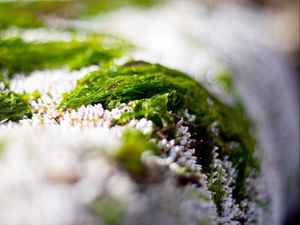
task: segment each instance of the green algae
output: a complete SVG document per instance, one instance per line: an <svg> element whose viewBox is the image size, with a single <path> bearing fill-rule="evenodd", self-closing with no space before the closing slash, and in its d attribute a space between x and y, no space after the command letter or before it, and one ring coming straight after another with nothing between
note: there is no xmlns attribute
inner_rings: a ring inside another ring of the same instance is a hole
<svg viewBox="0 0 300 225"><path fill-rule="evenodd" d="M136 177L140 175L144 172L145 167L141 159L142 154L146 151L150 151L154 153L155 154L160 153L160 151L157 147L156 144L149 141L150 136L148 135L143 134L142 132L138 130L126 129L123 133L123 142L120 148L116 152L114 156L127 171L131 174Z"/></svg>
<svg viewBox="0 0 300 225"><path fill-rule="evenodd" d="M96 1L94 0L71 0L63 1L56 0L52 1L20 1L4 2L0 2L0 30L8 28L14 26L16 27L33 28L45 26L48 25L45 22L47 18L52 17L67 19L74 19L94 15L123 7L129 6L146 7L150 7L163 1L160 0L113 0L115 1L107 0Z"/></svg>
<svg viewBox="0 0 300 225"><path fill-rule="evenodd" d="M67 66L71 69L79 69L86 66L104 63L121 56L128 51L131 46L124 41L108 35L96 35L91 34L84 41L80 41L75 38L68 42L61 41L39 42L26 42L20 38L14 37L0 40L0 71L11 76L15 73L22 72L27 73L36 70L57 68L58 67Z"/></svg>
<svg viewBox="0 0 300 225"><path fill-rule="evenodd" d="M0 122L9 121L9 120L14 121L24 118L25 116L30 117L31 115L31 108L28 102L29 98L29 96L28 95L18 94L10 91L0 92Z"/></svg>
<svg viewBox="0 0 300 225"><path fill-rule="evenodd" d="M98 71L91 73L82 79L78 81L78 86L69 93L64 95L60 107L63 108L78 108L83 105L100 103L106 108L110 109L117 106L121 103L125 103L132 107L132 111L123 114L116 123L123 124L134 118L146 118L153 121L156 126L156 129L160 129L167 124L183 116L184 110L187 109L190 114L196 115L196 119L192 124L200 130L199 142L203 138L209 140L207 147L217 146L221 158L227 156L237 170L236 184L233 193L235 199L240 200L246 197L245 186L245 180L248 176L252 168L258 169L258 163L254 156L255 140L251 133L251 123L247 117L243 108L240 104L234 105L228 105L222 102L210 93L197 82L185 74L181 72L167 68L157 64L151 64L139 61L133 61L120 66L112 66L103 68ZM216 187L216 192L220 192L220 188ZM219 193L216 202L223 193ZM207 157L208 165L212 163ZM203 135L204 128L207 134Z"/></svg>

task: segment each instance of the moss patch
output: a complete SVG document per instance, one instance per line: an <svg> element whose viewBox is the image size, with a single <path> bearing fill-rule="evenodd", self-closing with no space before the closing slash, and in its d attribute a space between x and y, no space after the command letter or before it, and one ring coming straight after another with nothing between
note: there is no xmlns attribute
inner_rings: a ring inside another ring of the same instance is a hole
<svg viewBox="0 0 300 225"><path fill-rule="evenodd" d="M141 131L137 130L128 129L123 132L123 143L114 156L120 162L123 167L135 177L137 177L141 175L145 170L144 164L142 163L141 158L142 154L146 151L151 151L156 154L160 153L160 151L155 144L149 141L150 136L144 135Z"/></svg>
<svg viewBox="0 0 300 225"><path fill-rule="evenodd" d="M113 66L99 70L88 75L78 82L78 86L68 94L65 95L60 105L61 108L78 108L82 105L86 105L100 103L105 107L109 109L117 106L121 103L127 103L132 106L133 112L124 113L117 123L124 123L133 118L146 118L152 120L156 125L158 129L183 115L184 110L188 109L189 113L196 115L196 120L192 126L201 128L199 132L206 131L207 140L211 146L218 146L220 157L228 156L230 160L236 168L238 172L237 179L237 183L233 194L236 199L243 199L245 196L245 180L249 173L251 168L258 168L258 164L253 155L255 144L255 140L250 132L251 124L244 111L241 105L226 105L211 94L197 82L185 74L181 72L167 68L157 64L150 64L138 61L133 61L120 66ZM208 169L212 159L208 159L207 165Z"/></svg>
<svg viewBox="0 0 300 225"><path fill-rule="evenodd" d="M70 19L78 18L84 16L88 16L97 14L102 12L106 12L115 9L126 6L149 7L163 1L161 0L103 0L99 1L91 0L81 0L61 1L55 0L57 1L30 1L0 2L0 29L4 29L13 26L30 28L37 27L45 26L44 22L47 17L57 17L61 18Z"/></svg>
<svg viewBox="0 0 300 225"><path fill-rule="evenodd" d="M105 225L116 225L120 224L122 216L123 216L125 209L124 210L125 207L121 201L117 199L113 198L109 196L99 196L91 203L90 208L92 214L96 217L97 223Z"/></svg>
<svg viewBox="0 0 300 225"><path fill-rule="evenodd" d="M10 91L6 92L1 92L0 95L0 122L11 120L14 121L21 119L25 116L29 117L30 115L31 117L31 108L28 102L28 95L24 95L15 93Z"/></svg>
<svg viewBox="0 0 300 225"><path fill-rule="evenodd" d="M223 87L226 92L232 97L235 103L241 107L243 107L243 103L242 98L239 92L236 88L234 84L233 76L232 72L228 69L224 69L218 73L216 79Z"/></svg>
<svg viewBox="0 0 300 225"><path fill-rule="evenodd" d="M80 41L75 39L69 42L53 41L44 43L36 42L26 42L19 38L12 38L0 40L0 70L9 75L19 72L30 72L39 69L51 69L63 66L68 66L72 69L78 69L82 67L95 64L97 65L106 62L123 55L131 46L124 41L107 35L91 35L84 41Z"/></svg>

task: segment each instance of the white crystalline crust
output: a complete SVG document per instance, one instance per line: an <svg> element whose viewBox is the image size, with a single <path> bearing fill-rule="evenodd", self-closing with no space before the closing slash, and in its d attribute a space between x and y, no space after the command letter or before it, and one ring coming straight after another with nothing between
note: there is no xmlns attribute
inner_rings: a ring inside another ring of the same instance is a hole
<svg viewBox="0 0 300 225"><path fill-rule="evenodd" d="M164 182L150 185L145 192L140 192L138 184L110 158L110 152L120 147L122 130L126 127L138 129L145 133L153 132L153 123L145 119L131 121L124 126L112 126L114 120L118 118L122 113L131 109L124 104L111 110L105 110L100 103L93 106L83 106L76 110L59 111L57 107L61 100L61 94L68 92L76 86L76 81L84 76L89 72L97 70L97 65L72 72L65 68L48 71L36 71L25 77L21 74L11 80L9 89L18 93L30 93L38 89L42 98L30 101L34 111L32 118L0 125L0 225L18 225L22 224L35 225L66 225L95 224L100 223L89 210L90 204L99 196L109 196L116 199L126 206L126 212L121 223L127 225L183 224L196 225L203 223L239 224L234 217L244 217L248 224L265 224L273 220L254 202L245 201L239 206L232 197L232 183L237 173L227 159L220 160L217 153L214 153L214 174L212 181L217 180L220 169L222 172L222 179L226 197L222 201L222 217L217 216L217 210L212 201L212 194L208 189L210 179L201 173L201 167L196 162L193 149L187 147L190 141L189 129L182 124L183 120L190 121L196 119L186 111L185 115L176 125L178 136L173 140L161 139L157 145L169 155L159 157L146 152L142 156L143 161L149 168L158 166L164 168L172 174L182 173L182 167L188 168L187 174L195 172L200 175L201 187L191 185L185 189L177 188L173 178L166 175ZM192 37L179 36L184 26L189 32L198 25L193 23L189 27L185 25L190 18L170 24L162 24L161 29L151 26L159 21L159 15L155 18L147 13L133 14L124 10L95 21L95 25L89 21L91 29L109 29L132 40L146 50L136 52L135 58L160 63L195 74L197 79L202 79L202 74L210 75L214 66L218 67L219 60L214 51L208 46L199 46L195 49L193 37L199 34L191 33ZM26 41L56 40L57 34L47 35L47 30L40 29L23 32L21 36ZM258 191L259 199L266 199L263 177L256 179L255 175L247 180L249 190L254 186ZM174 19L172 9L163 8L155 14L162 15L169 21ZM144 22L151 27L148 34L132 32ZM59 33L59 40L67 41L72 37L67 33ZM7 36L20 35L19 31L13 29ZM250 207L248 215L243 214L242 207ZM144 19L140 21L130 18L128 14ZM116 16L125 20L118 19L118 24L112 23ZM161 32L167 27L171 27L169 32ZM82 27L87 23L77 22ZM191 8L191 16L196 14ZM1 91L4 85L0 84Z"/></svg>

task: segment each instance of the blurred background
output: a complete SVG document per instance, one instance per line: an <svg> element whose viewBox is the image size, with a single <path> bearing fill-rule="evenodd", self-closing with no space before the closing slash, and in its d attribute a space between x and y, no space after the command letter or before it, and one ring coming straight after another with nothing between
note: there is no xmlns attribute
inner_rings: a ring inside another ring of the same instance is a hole
<svg viewBox="0 0 300 225"><path fill-rule="evenodd" d="M233 74L235 84L243 97L248 113L256 123L264 170L267 175L268 183L275 200L272 204L275 220L280 224L297 224L299 217L299 85L299 2L295 0L145 0L84 0L38 1L28 0L10 1L0 0L0 36L15 29L49 28L48 32L58 29L82 30L91 32L108 33L120 36L132 42L139 49L133 57L159 63L185 71L212 88L210 82L210 76L221 68L230 68Z"/></svg>

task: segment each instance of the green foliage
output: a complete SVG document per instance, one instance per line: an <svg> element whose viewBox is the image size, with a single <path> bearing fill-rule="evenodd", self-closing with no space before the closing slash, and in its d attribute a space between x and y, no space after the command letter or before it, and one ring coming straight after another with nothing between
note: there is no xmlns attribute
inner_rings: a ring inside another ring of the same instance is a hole
<svg viewBox="0 0 300 225"><path fill-rule="evenodd" d="M154 153L159 153L159 150L155 144L149 141L149 136L144 135L141 131L137 130L134 130L128 129L123 132L123 143L114 156L127 170L129 172L134 176L139 176L142 172L143 174L144 165L141 160L141 158L142 154L146 151L151 151Z"/></svg>
<svg viewBox="0 0 300 225"><path fill-rule="evenodd" d="M133 112L124 113L117 122L122 123L128 122L131 118L146 118L152 120L159 128L173 120L182 116L185 109L188 109L189 113L196 115L195 125L206 127L213 145L218 146L221 156L229 156L229 160L231 161L238 171L236 187L233 194L236 199L243 199L245 196L245 180L249 173L251 168L258 168L258 164L253 155L254 154L255 140L250 132L251 125L241 105L226 105L211 94L197 82L185 74L181 72L167 68L157 64L150 64L139 61L133 61L120 66L116 66L106 67L98 71L91 73L79 81L77 87L68 94L65 95L60 105L61 108L78 108L83 105L101 103L105 107L110 109L117 106L121 103L127 103L132 106ZM214 123L216 127L212 129Z"/></svg>
<svg viewBox="0 0 300 225"><path fill-rule="evenodd" d="M99 1L95 0L75 0L63 1L56 0L52 1L22 1L4 2L0 2L0 29L8 28L13 26L30 28L36 27L40 27L44 25L45 18L50 17L56 17L68 19L80 18L78 17L93 15L122 7L131 5L139 7L149 7L162 1L163 0L103 0Z"/></svg>
<svg viewBox="0 0 300 225"><path fill-rule="evenodd" d="M8 92L0 92L0 122L11 120L14 121L21 119L25 116L29 117L30 115L31 117L31 108L28 102L28 95L26 95L18 94L10 91Z"/></svg>
<svg viewBox="0 0 300 225"><path fill-rule="evenodd" d="M63 66L68 66L72 69L78 69L85 66L107 62L115 58L119 57L130 48L130 45L121 40L107 35L91 35L84 41L79 41L74 38L71 42L53 41L44 43L38 42L26 42L19 38L12 38L0 40L0 71L7 72L10 76L15 73L20 72L25 72L25 73L40 69L51 69Z"/></svg>

